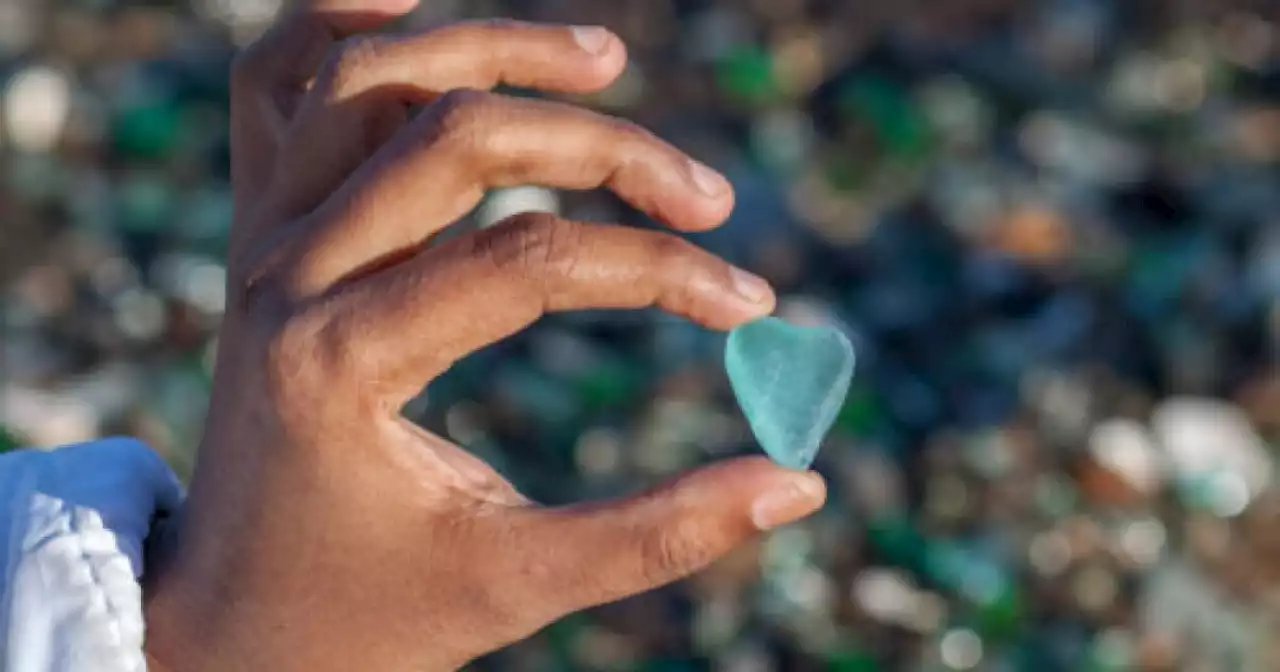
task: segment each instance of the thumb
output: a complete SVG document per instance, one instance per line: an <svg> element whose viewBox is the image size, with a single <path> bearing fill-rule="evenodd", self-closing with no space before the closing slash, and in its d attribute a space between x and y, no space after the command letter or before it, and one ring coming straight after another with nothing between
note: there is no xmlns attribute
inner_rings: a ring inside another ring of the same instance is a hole
<svg viewBox="0 0 1280 672"><path fill-rule="evenodd" d="M534 512L522 561L523 576L536 575L547 605L562 614L617 600L670 583L701 569L757 534L811 514L824 503L826 491L823 479L814 472L799 472L779 467L761 456L724 461L685 475L659 488L623 500Z"/></svg>

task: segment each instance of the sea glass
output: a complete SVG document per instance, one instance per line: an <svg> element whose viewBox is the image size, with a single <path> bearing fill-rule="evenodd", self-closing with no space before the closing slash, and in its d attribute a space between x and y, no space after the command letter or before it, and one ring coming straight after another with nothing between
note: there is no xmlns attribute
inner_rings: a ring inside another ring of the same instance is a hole
<svg viewBox="0 0 1280 672"><path fill-rule="evenodd" d="M726 346L725 365L733 391L758 442L771 459L786 467L803 470L812 464L847 395L855 364L854 347L838 329L826 326L810 327L795 326L777 318L768 317L739 327L730 333Z"/></svg>

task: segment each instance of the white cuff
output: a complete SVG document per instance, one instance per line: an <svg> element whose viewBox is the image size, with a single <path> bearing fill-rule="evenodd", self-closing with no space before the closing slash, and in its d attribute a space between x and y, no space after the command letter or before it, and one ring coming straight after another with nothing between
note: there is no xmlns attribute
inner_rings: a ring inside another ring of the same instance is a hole
<svg viewBox="0 0 1280 672"><path fill-rule="evenodd" d="M9 672L144 672L142 596L138 577L142 576L144 543L157 512L175 510L183 497L181 487L171 470L154 451L132 439L109 439L47 451L19 451L0 456L0 668Z"/></svg>

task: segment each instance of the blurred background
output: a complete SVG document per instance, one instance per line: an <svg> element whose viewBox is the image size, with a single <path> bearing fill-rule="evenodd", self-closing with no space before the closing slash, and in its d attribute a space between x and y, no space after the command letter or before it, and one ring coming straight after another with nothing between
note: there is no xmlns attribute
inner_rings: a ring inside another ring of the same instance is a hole
<svg viewBox="0 0 1280 672"><path fill-rule="evenodd" d="M609 26L628 41L634 62L616 87L583 102L640 122L732 177L740 204L728 227L694 240L774 281L786 318L840 324L859 349L855 386L816 465L832 484L826 510L669 589L570 618L474 667L499 671L1280 670L1280 491L1273 474L1280 420L1280 2L1215 0L429 0L401 28L415 29L458 18L502 16ZM227 181L227 66L233 51L263 30L280 0L0 0L0 449L71 442L113 432L141 436L188 473L209 391L212 343L224 304L224 250L232 206ZM654 313L561 315L459 364L405 412L491 461L532 497L551 504L628 492L710 459L758 451L728 389L722 363L724 337ZM522 188L492 193L470 227L528 208L647 225L609 196Z"/></svg>

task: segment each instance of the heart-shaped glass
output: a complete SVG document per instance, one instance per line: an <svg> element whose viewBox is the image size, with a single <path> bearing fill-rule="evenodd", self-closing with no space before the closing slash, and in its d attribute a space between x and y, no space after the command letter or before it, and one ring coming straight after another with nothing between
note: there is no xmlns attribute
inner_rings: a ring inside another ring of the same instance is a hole
<svg viewBox="0 0 1280 672"><path fill-rule="evenodd" d="M834 422L847 395L854 369L855 357L853 346L844 334L832 327L800 327L771 316L739 327L730 333L726 346L725 365L732 388L757 440L774 461L786 467L803 470L811 465L825 436Z"/></svg>

